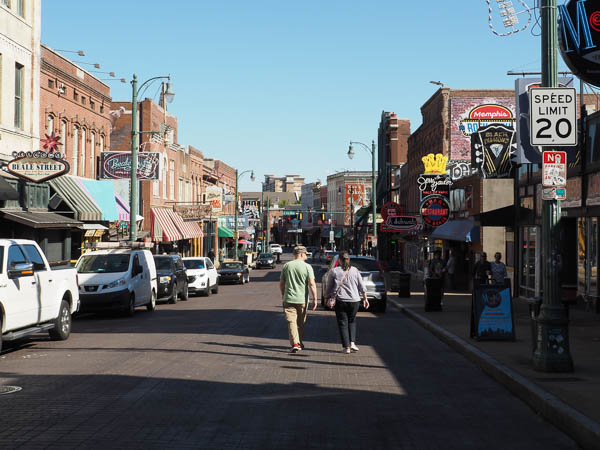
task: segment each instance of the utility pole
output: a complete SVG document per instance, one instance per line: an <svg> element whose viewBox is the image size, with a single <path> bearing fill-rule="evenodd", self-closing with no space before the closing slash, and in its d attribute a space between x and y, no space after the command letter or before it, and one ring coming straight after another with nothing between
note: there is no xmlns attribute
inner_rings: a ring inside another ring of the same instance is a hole
<svg viewBox="0 0 600 450"><path fill-rule="evenodd" d="M266 224L265 222L266 228L266 237L265 248L269 248L270 238L270 197L267 198L266 221Z"/></svg>
<svg viewBox="0 0 600 450"><path fill-rule="evenodd" d="M537 320L538 327L536 349L533 356L534 369L545 372L569 372L573 370L573 364L569 350L568 321L565 306L561 303L559 272L562 261L559 248L561 207L559 200L543 200L542 211L542 264L543 300ZM557 0L541 0L542 78L542 87L558 88L558 76L557 53L558 42L557 35ZM544 147L545 152L556 149Z"/></svg>

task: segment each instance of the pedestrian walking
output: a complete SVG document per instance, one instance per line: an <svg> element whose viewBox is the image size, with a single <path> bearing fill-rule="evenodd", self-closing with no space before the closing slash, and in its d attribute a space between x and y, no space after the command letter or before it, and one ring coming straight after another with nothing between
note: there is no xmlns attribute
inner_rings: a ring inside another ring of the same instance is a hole
<svg viewBox="0 0 600 450"><path fill-rule="evenodd" d="M352 267L349 253L343 250L339 257L339 265L330 272L327 285L328 289L326 295L327 299L335 298L335 309L336 317L344 353L358 352L359 349L356 344L356 332L357 328L356 319L356 315L359 309L361 298L365 309L369 307L369 303L367 297L365 284L360 273L356 267Z"/></svg>
<svg viewBox="0 0 600 450"><path fill-rule="evenodd" d="M441 251L437 249L434 253L434 258L429 261L428 265L428 269L427 278L435 278L442 279L445 268L445 264L441 258Z"/></svg>
<svg viewBox="0 0 600 450"><path fill-rule="evenodd" d="M307 307L310 293L313 299L313 310L317 309L317 293L314 272L311 266L305 262L307 258L307 249L303 246L298 246L293 249L294 259L283 266L280 281L280 289L282 297L284 314L288 325L288 332L291 348L290 353L296 353L305 347L303 342L305 325L307 317Z"/></svg>
<svg viewBox="0 0 600 450"><path fill-rule="evenodd" d="M491 273L491 266L489 261L487 261L487 253L483 252L479 261L475 265L473 274L476 282L479 284L485 284L488 280Z"/></svg>
<svg viewBox="0 0 600 450"><path fill-rule="evenodd" d="M449 250L449 257L446 263L445 267L445 271L447 275L451 290L456 290L455 281L455 276L456 260L454 250Z"/></svg>
<svg viewBox="0 0 600 450"><path fill-rule="evenodd" d="M501 262L502 254L499 252L495 252L495 261L490 263L492 279L493 279L494 283L499 284L504 284L505 280L508 276L505 264Z"/></svg>
<svg viewBox="0 0 600 450"><path fill-rule="evenodd" d="M207 256L211 261L214 265L215 258L215 254L213 250L211 249L210 249L207 255Z"/></svg>

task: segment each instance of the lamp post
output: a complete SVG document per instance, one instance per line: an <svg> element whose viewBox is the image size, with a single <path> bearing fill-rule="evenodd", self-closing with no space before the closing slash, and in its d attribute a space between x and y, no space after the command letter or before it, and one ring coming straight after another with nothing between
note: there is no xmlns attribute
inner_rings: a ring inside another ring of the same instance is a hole
<svg viewBox="0 0 600 450"><path fill-rule="evenodd" d="M372 184L371 201L372 205L373 225L373 238L377 243L377 224L376 220L377 216L376 193L376 161L375 144L373 140L370 149L366 144L359 142L354 141L350 141L349 148L347 154L350 159L353 158L355 153L353 149L353 144L358 144L371 153L372 159ZM377 256L377 248L375 245L375 256Z"/></svg>
<svg viewBox="0 0 600 450"><path fill-rule="evenodd" d="M130 192L130 241L134 243L137 239L137 225L136 221L138 213L138 199L137 168L137 154L139 143L139 136L138 123L139 121L137 99L139 91L146 85L152 81L159 79L168 79L167 88L165 92L165 98L169 103L173 100L174 94L170 81L170 76L159 76L148 79L138 87L137 75L134 73L132 81L132 125L131 148L131 170L130 179L131 183Z"/></svg>
<svg viewBox="0 0 600 450"><path fill-rule="evenodd" d="M251 172L250 178L254 183L255 177L253 170L247 170L242 172L238 174L238 170L236 168L236 173L235 196L235 219L234 232L234 258L237 262L238 258L238 185L239 179L242 175L246 173Z"/></svg>

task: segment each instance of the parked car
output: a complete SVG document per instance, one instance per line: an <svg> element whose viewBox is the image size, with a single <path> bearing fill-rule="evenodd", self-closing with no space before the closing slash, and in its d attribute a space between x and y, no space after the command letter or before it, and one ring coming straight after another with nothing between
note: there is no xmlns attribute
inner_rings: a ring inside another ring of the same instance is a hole
<svg viewBox="0 0 600 450"><path fill-rule="evenodd" d="M3 340L9 341L42 331L47 331L53 340L67 340L71 331L71 316L79 308L79 296L76 270L67 266L60 268L51 268L44 254L35 241L22 239L0 239L0 351Z"/></svg>
<svg viewBox="0 0 600 450"><path fill-rule="evenodd" d="M153 256L149 250L125 247L90 251L80 256L75 266L77 270L82 311L97 311L111 309L119 309L131 317L134 313L136 307L145 305L149 311L154 311L158 292L156 269Z"/></svg>
<svg viewBox="0 0 600 450"><path fill-rule="evenodd" d="M217 294L219 286L219 278L218 273L214 265L210 259L206 257L186 257L182 259L187 270L188 282L188 288L190 293L199 293L206 296L210 296L212 293Z"/></svg>
<svg viewBox="0 0 600 450"><path fill-rule="evenodd" d="M339 252L331 250L326 250L320 254L320 261L325 263L328 264L337 256Z"/></svg>
<svg viewBox="0 0 600 450"><path fill-rule="evenodd" d="M367 290L367 297L370 304L369 310L381 312L385 312L387 307L387 294L383 272L376 259L372 257L354 255L350 255L351 265L357 268L361 274ZM339 254L336 254L332 259L325 274L323 276L321 286L321 304L326 309L325 294L327 292L329 275L333 269L339 265Z"/></svg>
<svg viewBox="0 0 600 450"><path fill-rule="evenodd" d="M276 264L274 255L270 253L261 253L258 257L256 261L256 267L259 268L267 267L270 268L275 268Z"/></svg>
<svg viewBox="0 0 600 450"><path fill-rule="evenodd" d="M220 267L218 271L219 275L219 283L223 284L229 282L240 284L248 283L250 280L249 275L249 271L248 267L244 265L240 262L235 261L233 262L223 262Z"/></svg>
<svg viewBox="0 0 600 450"><path fill-rule="evenodd" d="M188 275L184 264L180 256L175 254L154 255L154 260L156 267L158 282L158 300L166 300L171 304L177 303L178 299L187 300L189 296L188 291Z"/></svg>
<svg viewBox="0 0 600 450"><path fill-rule="evenodd" d="M274 255L278 254L282 254L283 252L282 248L280 244L277 244L273 243L275 244L270 244L269 251Z"/></svg>

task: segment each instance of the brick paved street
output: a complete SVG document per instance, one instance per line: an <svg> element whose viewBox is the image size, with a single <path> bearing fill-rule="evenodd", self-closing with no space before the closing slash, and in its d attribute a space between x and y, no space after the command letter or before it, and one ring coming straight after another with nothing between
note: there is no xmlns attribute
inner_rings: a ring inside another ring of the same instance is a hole
<svg viewBox="0 0 600 450"><path fill-rule="evenodd" d="M134 318L87 316L74 320L74 332L67 342L52 342L43 337L5 347L0 358L0 385L21 386L20 392L0 396L1 411L0 448L209 448L213 449L262 448L527 449L568 449L577 447L570 439L536 416L533 411L451 349L391 306L385 315L359 313L359 354L342 355L333 313L319 310L308 317L307 349L296 355L288 354L288 341L278 293L279 269L252 271L252 282L244 286L221 286L218 296L198 297L173 305L160 305L154 313L139 308Z"/></svg>

